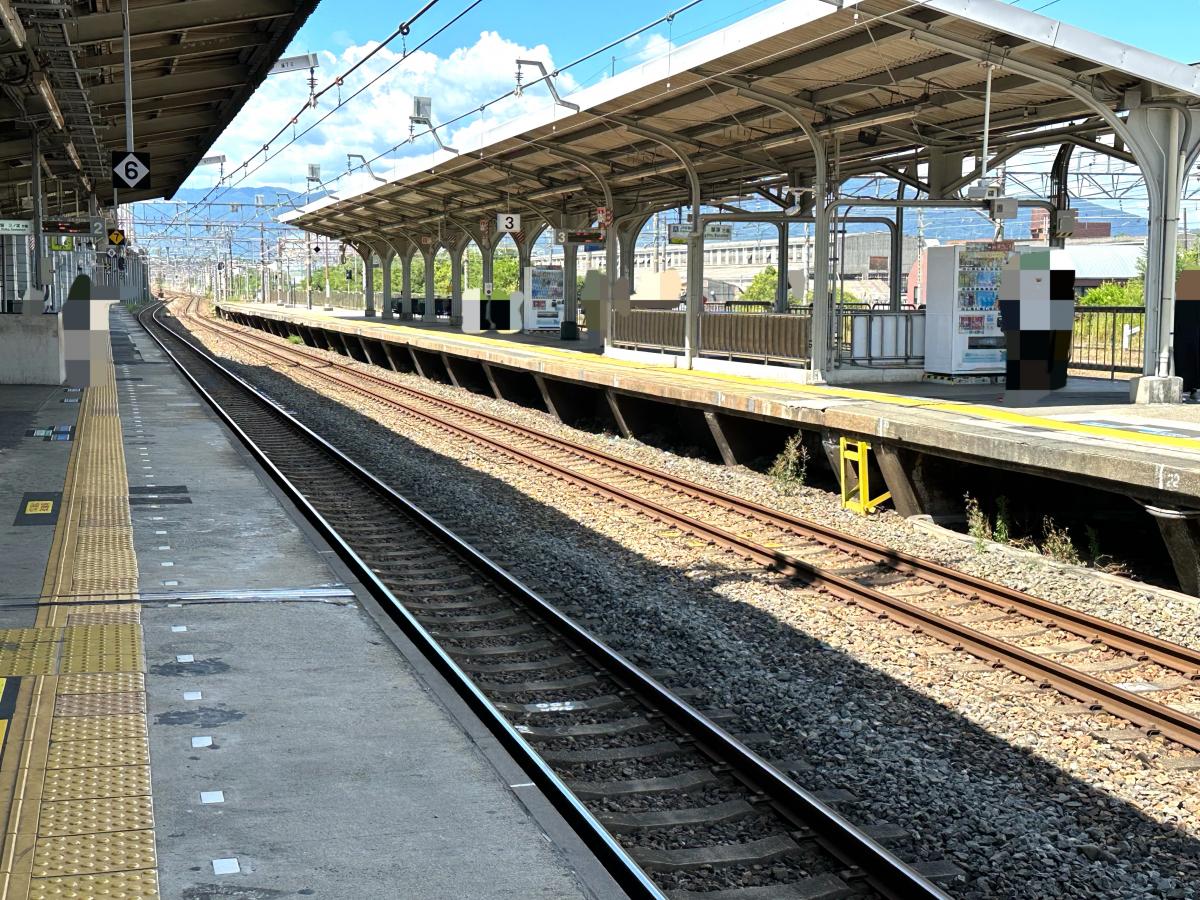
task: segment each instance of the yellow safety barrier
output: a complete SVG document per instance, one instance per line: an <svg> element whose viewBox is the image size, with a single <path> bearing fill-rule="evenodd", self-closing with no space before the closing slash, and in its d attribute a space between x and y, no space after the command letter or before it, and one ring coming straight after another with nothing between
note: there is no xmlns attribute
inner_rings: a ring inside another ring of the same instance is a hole
<svg viewBox="0 0 1200 900"><path fill-rule="evenodd" d="M869 453L871 448L869 443L861 440L852 441L843 436L839 440L839 473L842 506L865 516L877 506L891 497L890 490L876 497L871 497L869 486ZM856 485L848 489L847 464L854 464L855 468L850 473L856 476Z"/></svg>

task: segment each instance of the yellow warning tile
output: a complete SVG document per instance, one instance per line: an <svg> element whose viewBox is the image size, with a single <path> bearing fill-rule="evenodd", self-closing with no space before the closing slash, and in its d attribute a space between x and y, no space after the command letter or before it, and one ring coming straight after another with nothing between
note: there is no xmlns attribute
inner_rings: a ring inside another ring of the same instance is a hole
<svg viewBox="0 0 1200 900"><path fill-rule="evenodd" d="M68 615L67 626L94 625L114 625L123 624L136 625L140 623L140 614L135 610L122 611L116 610L107 610L103 612L90 612L72 613Z"/></svg>
<svg viewBox="0 0 1200 900"><path fill-rule="evenodd" d="M60 670L64 673L99 672L118 672L141 668L141 658L140 653L98 653L80 654L68 658L64 657L60 664Z"/></svg>
<svg viewBox="0 0 1200 900"><path fill-rule="evenodd" d="M55 672L57 653L54 645L47 645L47 649L13 652L0 651L0 676L8 677L13 676L50 675Z"/></svg>
<svg viewBox="0 0 1200 900"><path fill-rule="evenodd" d="M15 649L39 643L54 643L61 638L63 629L59 628L47 627L30 627L28 628L18 628L0 629L0 649Z"/></svg>
<svg viewBox="0 0 1200 900"><path fill-rule="evenodd" d="M150 829L82 835L39 837L36 842L32 874L34 878L115 872L151 868L156 865L153 833Z"/></svg>
<svg viewBox="0 0 1200 900"><path fill-rule="evenodd" d="M135 624L69 626L65 631L60 669L64 673L137 671L141 668L142 652L139 626Z"/></svg>
<svg viewBox="0 0 1200 900"><path fill-rule="evenodd" d="M150 775L148 766L135 765L92 768L53 769L46 771L41 800L45 802L63 800L137 796L150 794Z"/></svg>
<svg viewBox="0 0 1200 900"><path fill-rule="evenodd" d="M145 694L141 692L124 692L120 693L60 694L56 697L54 715L66 717L132 715L145 714Z"/></svg>
<svg viewBox="0 0 1200 900"><path fill-rule="evenodd" d="M67 768L144 765L149 763L146 737L137 737L111 740L80 740L51 742L46 765L47 769L63 769Z"/></svg>
<svg viewBox="0 0 1200 900"><path fill-rule="evenodd" d="M119 693L141 691L145 690L144 675L139 672L120 673L74 674L59 677L56 693L63 694Z"/></svg>
<svg viewBox="0 0 1200 900"><path fill-rule="evenodd" d="M146 724L144 715L131 714L110 716L56 716L52 722L51 741L56 742L66 741L109 740L131 738L144 738L146 734Z"/></svg>
<svg viewBox="0 0 1200 900"><path fill-rule="evenodd" d="M88 496L80 497L79 527L83 528L112 527L131 528L131 516L127 498L118 496Z"/></svg>
<svg viewBox="0 0 1200 900"><path fill-rule="evenodd" d="M63 801L42 803L38 828L38 836L47 837L149 829L153 827L152 799L148 796L125 797Z"/></svg>
<svg viewBox="0 0 1200 900"><path fill-rule="evenodd" d="M85 625L66 628L64 632L64 651L68 654L75 652L103 649L109 651L119 649L127 649L140 650L140 629L136 623L130 624L107 624Z"/></svg>
<svg viewBox="0 0 1200 900"><path fill-rule="evenodd" d="M159 900L157 872L151 869L103 874L32 879L28 900L92 900L99 897L108 900Z"/></svg>

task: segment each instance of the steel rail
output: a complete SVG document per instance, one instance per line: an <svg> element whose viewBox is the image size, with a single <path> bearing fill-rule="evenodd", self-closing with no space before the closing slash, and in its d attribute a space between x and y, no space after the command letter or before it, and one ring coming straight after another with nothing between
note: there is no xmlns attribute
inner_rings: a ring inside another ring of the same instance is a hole
<svg viewBox="0 0 1200 900"><path fill-rule="evenodd" d="M386 388L455 410L461 415L525 436L637 476L700 501L707 502L873 561L968 597L1051 624L1090 642L1100 642L1141 659L1149 660L1193 678L1200 678L1200 652L1083 612L885 546L695 482L564 439L528 425L519 425L491 414L345 366L336 367ZM263 351L290 362L269 343L255 342ZM246 336L220 323L219 331L244 342ZM377 400L393 403L391 398L368 391ZM342 385L362 392L362 387L337 379ZM303 351L287 349L297 357L312 358ZM216 323L198 320L212 328ZM334 377L314 367L323 376Z"/></svg>
<svg viewBox="0 0 1200 900"><path fill-rule="evenodd" d="M281 418L359 478L384 495L558 633L696 741L713 758L728 765L739 778L763 794L786 817L809 828L830 853L862 875L881 895L898 900L921 898L949 900L949 896L892 853L654 679L556 609L535 592L287 412L202 349L157 319L162 303L147 310L155 324ZM643 871L478 688L290 480L278 468L143 320L145 329L216 413L234 432L374 596L476 712L597 854L631 896L663 897Z"/></svg>
<svg viewBox="0 0 1200 900"><path fill-rule="evenodd" d="M1095 708L1102 709L1195 750L1200 750L1200 719L1104 681L817 566L618 487L596 480L555 462L407 406L330 373L325 366L310 370L348 389L389 404L396 405L431 424L514 457L556 477L598 493L786 575L796 577L848 603L859 604L995 664L1000 665ZM956 582L961 586L957 592L1006 607L1026 608L1052 621L1061 616L1063 630L1103 642L1140 658L1162 657L1170 667L1194 675L1200 666L1200 655L1190 649L997 585L760 506L548 435L546 441L598 461L608 461L657 482L679 484L685 493L716 498L733 511L760 511L804 535L818 533L841 547L885 562L894 557L897 571L912 570L913 574L947 588ZM341 366L352 373L448 407L456 404ZM287 356L242 338L242 343L291 363ZM538 430L503 422L508 431L543 436ZM471 409L474 419L492 418Z"/></svg>

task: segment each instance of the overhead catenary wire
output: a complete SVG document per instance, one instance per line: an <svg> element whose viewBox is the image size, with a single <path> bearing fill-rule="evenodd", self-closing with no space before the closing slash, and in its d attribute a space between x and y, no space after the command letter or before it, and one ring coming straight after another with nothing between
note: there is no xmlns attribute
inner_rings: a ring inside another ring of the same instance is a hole
<svg viewBox="0 0 1200 900"><path fill-rule="evenodd" d="M342 87L346 79L394 41L410 34L412 26L441 0L427 0L424 6L402 23L390 34L348 69L319 91L315 91L298 111L258 150L237 167L234 172L248 169L249 165L261 154L269 160L269 147L298 122L299 117L311 108L315 109L319 99L329 92ZM437 36L481 3L484 0L474 0L469 6L429 36L411 51L405 50L399 60L369 81L345 100L340 100L334 111L338 110L396 67L403 60ZM331 115L328 113L282 146L280 150L285 149ZM195 206L208 200L225 179L223 177ZM240 183L248 177L249 173L236 183Z"/></svg>

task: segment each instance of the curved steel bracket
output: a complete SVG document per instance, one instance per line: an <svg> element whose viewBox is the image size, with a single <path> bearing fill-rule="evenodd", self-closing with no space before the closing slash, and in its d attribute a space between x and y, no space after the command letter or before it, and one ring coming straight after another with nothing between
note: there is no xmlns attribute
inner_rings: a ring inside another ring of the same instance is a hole
<svg viewBox="0 0 1200 900"><path fill-rule="evenodd" d="M521 72L522 66L535 66L542 72L542 78L530 83L531 86L541 81L545 82L556 104L580 113L580 105L562 99L558 92L553 79L557 73L549 73L544 64L536 60L517 59L517 79L515 92L517 96L521 96L525 87L521 82Z"/></svg>

